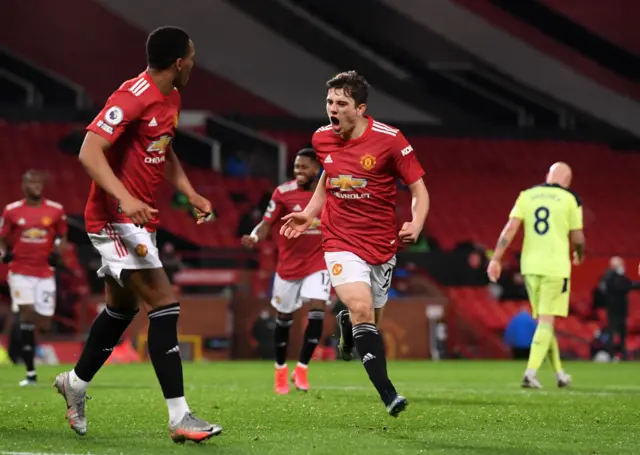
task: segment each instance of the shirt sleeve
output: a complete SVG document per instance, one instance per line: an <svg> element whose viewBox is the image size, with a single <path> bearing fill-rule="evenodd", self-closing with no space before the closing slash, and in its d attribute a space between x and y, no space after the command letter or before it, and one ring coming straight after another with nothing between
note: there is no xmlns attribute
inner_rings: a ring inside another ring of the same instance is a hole
<svg viewBox="0 0 640 455"><path fill-rule="evenodd" d="M277 222L283 215L284 217L285 207L282 201L280 191L276 188L273 193L263 217L263 221L274 224L273 223Z"/></svg>
<svg viewBox="0 0 640 455"><path fill-rule="evenodd" d="M12 224L7 210L5 207L0 218L0 237L6 240L10 233L12 228Z"/></svg>
<svg viewBox="0 0 640 455"><path fill-rule="evenodd" d="M524 204L524 198L523 193L520 193L520 194L515 203L510 213L509 218L516 218L522 220L524 220L525 209Z"/></svg>
<svg viewBox="0 0 640 455"><path fill-rule="evenodd" d="M391 161L394 172L404 185L408 185L414 183L424 175L424 171L418 160L412 147L402 133L398 132L391 147Z"/></svg>
<svg viewBox="0 0 640 455"><path fill-rule="evenodd" d="M68 230L67 217L65 212L61 210L60 216L57 221L55 226L55 230L56 236L62 237L66 235Z"/></svg>
<svg viewBox="0 0 640 455"><path fill-rule="evenodd" d="M112 94L103 108L87 128L88 131L92 131L105 139L112 144L123 134L129 124L139 119L144 109L144 106L140 99L128 90L124 89L120 89Z"/></svg>
<svg viewBox="0 0 640 455"><path fill-rule="evenodd" d="M570 230L574 231L575 230L583 230L583 209L582 204L576 200L572 202L570 210Z"/></svg>

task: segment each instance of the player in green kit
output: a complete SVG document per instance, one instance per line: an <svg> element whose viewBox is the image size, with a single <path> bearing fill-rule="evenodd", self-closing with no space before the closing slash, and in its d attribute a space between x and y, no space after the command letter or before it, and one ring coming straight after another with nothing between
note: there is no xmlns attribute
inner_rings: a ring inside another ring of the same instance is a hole
<svg viewBox="0 0 640 455"><path fill-rule="evenodd" d="M546 183L521 192L509 216L509 220L502 231L487 271L490 280L495 283L501 275L501 261L506 250L515 236L521 224L524 224L524 238L521 259L521 272L524 276L533 316L538 319L538 325L532 342L528 364L522 383L523 388L543 388L535 375L547 355L556 373L556 382L559 387L567 387L572 379L562 368L558 344L554 331L554 321L556 317L567 317L569 310L571 263L570 240L573 247L573 265L580 265L584 259L585 239L583 232L582 204L578 196L568 189L572 178L571 168L566 163L554 163L547 174Z"/></svg>

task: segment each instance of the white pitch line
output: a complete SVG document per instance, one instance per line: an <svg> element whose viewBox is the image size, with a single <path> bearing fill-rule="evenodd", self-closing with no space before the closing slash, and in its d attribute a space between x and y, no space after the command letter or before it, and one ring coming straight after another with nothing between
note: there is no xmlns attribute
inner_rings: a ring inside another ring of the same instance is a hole
<svg viewBox="0 0 640 455"><path fill-rule="evenodd" d="M89 452L85 454L60 453L42 452L22 452L4 451L0 451L0 455L95 455L97 454L92 454Z"/></svg>

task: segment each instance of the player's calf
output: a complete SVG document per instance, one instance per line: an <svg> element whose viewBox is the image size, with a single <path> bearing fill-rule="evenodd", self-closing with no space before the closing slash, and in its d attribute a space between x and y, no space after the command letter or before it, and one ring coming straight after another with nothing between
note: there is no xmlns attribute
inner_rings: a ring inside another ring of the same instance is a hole
<svg viewBox="0 0 640 455"><path fill-rule="evenodd" d="M276 325L274 332L274 344L276 357L275 370L275 380L274 389L277 394L285 394L289 393L288 374L288 369L286 363L286 358L290 332L291 327L293 323L293 314L277 312Z"/></svg>
<svg viewBox="0 0 640 455"><path fill-rule="evenodd" d="M304 335L304 343L301 350L298 364L292 376L292 381L295 385L297 390L302 391L309 391L308 374L308 365L316 348L321 340L323 327L324 315L324 302L313 300L311 302L311 308L308 313L308 323Z"/></svg>
<svg viewBox="0 0 640 455"><path fill-rule="evenodd" d="M21 350L21 355L25 365L26 371L26 377L18 384L22 386L36 385L37 381L37 375L35 367L35 328L36 314L34 310L34 305L20 305L18 315L20 322Z"/></svg>

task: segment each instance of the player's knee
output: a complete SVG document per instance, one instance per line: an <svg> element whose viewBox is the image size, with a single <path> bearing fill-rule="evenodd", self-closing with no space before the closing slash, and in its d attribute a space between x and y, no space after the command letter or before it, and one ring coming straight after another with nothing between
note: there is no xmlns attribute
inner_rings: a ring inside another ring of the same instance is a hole
<svg viewBox="0 0 640 455"><path fill-rule="evenodd" d="M51 321L52 319L48 317L39 317L36 322L35 327L38 333L40 334L44 334L48 333L51 329Z"/></svg>
<svg viewBox="0 0 640 455"><path fill-rule="evenodd" d="M554 325L555 317L554 315L542 314L540 314L538 319L539 323L547 324L552 326Z"/></svg>
<svg viewBox="0 0 640 455"><path fill-rule="evenodd" d="M36 315L33 305L21 305L19 308L19 318L21 323L28 323L32 324L35 323Z"/></svg>
<svg viewBox="0 0 640 455"><path fill-rule="evenodd" d="M374 323L374 311L370 302L365 299L355 299L348 303L344 302L348 308L350 313L350 318L353 325L356 325L362 323Z"/></svg>
<svg viewBox="0 0 640 455"><path fill-rule="evenodd" d="M276 325L280 326L281 327L291 327L293 323L293 313L287 313L277 312L276 319Z"/></svg>
<svg viewBox="0 0 640 455"><path fill-rule="evenodd" d="M319 312L323 314L324 314L325 306L325 302L321 300L313 299L309 301L309 313L314 312L318 313Z"/></svg>

